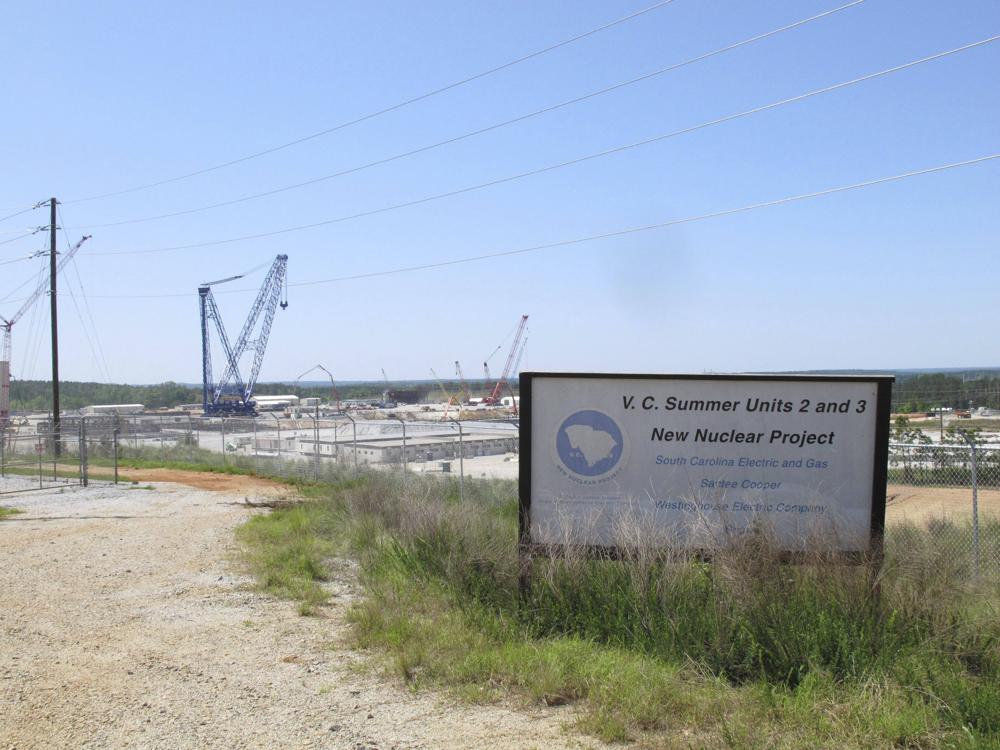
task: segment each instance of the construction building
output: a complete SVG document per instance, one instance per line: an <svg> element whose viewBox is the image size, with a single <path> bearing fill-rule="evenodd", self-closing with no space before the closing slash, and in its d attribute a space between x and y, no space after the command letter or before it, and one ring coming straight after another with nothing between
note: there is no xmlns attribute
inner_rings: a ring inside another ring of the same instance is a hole
<svg viewBox="0 0 1000 750"><path fill-rule="evenodd" d="M459 457L460 445L465 458L518 452L518 440L516 435L499 435L495 433L465 434L460 442L457 432L435 435L421 434L405 440L405 461L411 462L455 459ZM404 455L404 442L401 436L366 438L356 443L357 463L401 463ZM355 444L350 440L333 440L298 437L298 449L301 454L314 456L318 453L319 457L330 457L345 462L354 462Z"/></svg>

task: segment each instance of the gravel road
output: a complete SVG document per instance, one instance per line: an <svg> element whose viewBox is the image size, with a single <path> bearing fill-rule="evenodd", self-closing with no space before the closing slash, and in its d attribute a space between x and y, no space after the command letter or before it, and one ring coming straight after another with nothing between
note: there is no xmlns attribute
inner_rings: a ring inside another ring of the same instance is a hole
<svg viewBox="0 0 1000 750"><path fill-rule="evenodd" d="M373 658L344 647L346 606L359 594L353 565L343 560L330 587L334 599L321 617L299 617L293 604L256 593L233 559L233 529L255 511L241 506L244 498L285 492L273 483L258 486L238 477L207 489L176 484L102 486L0 496L0 503L25 512L0 523L0 750L39 748L334 748L347 750L405 748L594 748L597 743L568 734L563 726L573 718L573 708L524 709L460 704L443 695L409 692L397 682L380 677ZM0 480L0 489L12 489L27 480Z"/></svg>

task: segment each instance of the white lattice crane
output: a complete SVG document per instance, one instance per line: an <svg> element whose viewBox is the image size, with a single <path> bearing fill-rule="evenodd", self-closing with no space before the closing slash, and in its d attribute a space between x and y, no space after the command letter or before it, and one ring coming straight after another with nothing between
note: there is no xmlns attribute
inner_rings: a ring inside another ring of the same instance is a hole
<svg viewBox="0 0 1000 750"><path fill-rule="evenodd" d="M24 301L22 305L11 317L7 318L0 316L0 326L3 330L3 341L0 353L0 426L4 426L9 422L10 406L10 367L12 352L12 330L14 325L28 312L38 299L48 292L50 281L49 277L43 277L31 295ZM90 239L90 235L85 235L59 258L56 265L57 274L66 266L85 241Z"/></svg>

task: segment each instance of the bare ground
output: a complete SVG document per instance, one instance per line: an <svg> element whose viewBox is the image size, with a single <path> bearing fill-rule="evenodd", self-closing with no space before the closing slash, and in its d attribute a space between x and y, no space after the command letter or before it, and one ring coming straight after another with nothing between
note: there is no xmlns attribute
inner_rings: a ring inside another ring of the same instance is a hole
<svg viewBox="0 0 1000 750"><path fill-rule="evenodd" d="M379 676L372 658L345 647L345 611L357 594L355 570L345 561L329 588L334 598L321 617L299 617L293 604L256 593L233 560L233 529L254 511L240 505L243 497L273 496L284 491L280 484L224 475L208 475L213 485L205 489L200 477L172 476L195 486L161 485L152 490L106 486L4 497L3 502L26 512L0 524L0 750L39 748L381 748L564 748L596 745L567 734L563 726L574 718L573 708L524 708L462 705L441 694L414 694ZM144 470L133 477L138 481L163 480L168 475Z"/></svg>
<svg viewBox="0 0 1000 750"><path fill-rule="evenodd" d="M887 491L888 502L886 516L887 523L900 522L905 521L920 524L932 519L949 518L957 522L966 521L972 519L972 498L971 489L963 488L915 487L902 485L889 485ZM984 516L1000 517L1000 491L980 489L978 493L979 512Z"/></svg>

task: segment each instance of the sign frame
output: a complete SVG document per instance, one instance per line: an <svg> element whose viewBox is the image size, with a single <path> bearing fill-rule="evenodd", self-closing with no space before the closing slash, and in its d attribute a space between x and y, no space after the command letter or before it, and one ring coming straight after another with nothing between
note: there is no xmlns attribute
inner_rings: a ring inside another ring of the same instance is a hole
<svg viewBox="0 0 1000 750"><path fill-rule="evenodd" d="M582 372L552 372L532 371L519 374L520 405L519 412L519 478L518 543L522 564L522 578L530 577L531 557L557 557L566 554L567 545L533 542L531 535L533 384L538 379L612 379L626 381L659 381L674 380L705 381L874 383L876 387L875 421L869 543L867 552L845 551L837 554L847 562L857 564L867 562L880 568L884 542L892 384L896 381L894 375L760 374L677 374ZM621 559L623 555L620 548L613 546L580 544L571 546L574 550L596 559ZM791 563L804 559L809 553L787 551L782 558ZM688 556L699 559L710 559L713 550L687 550Z"/></svg>

